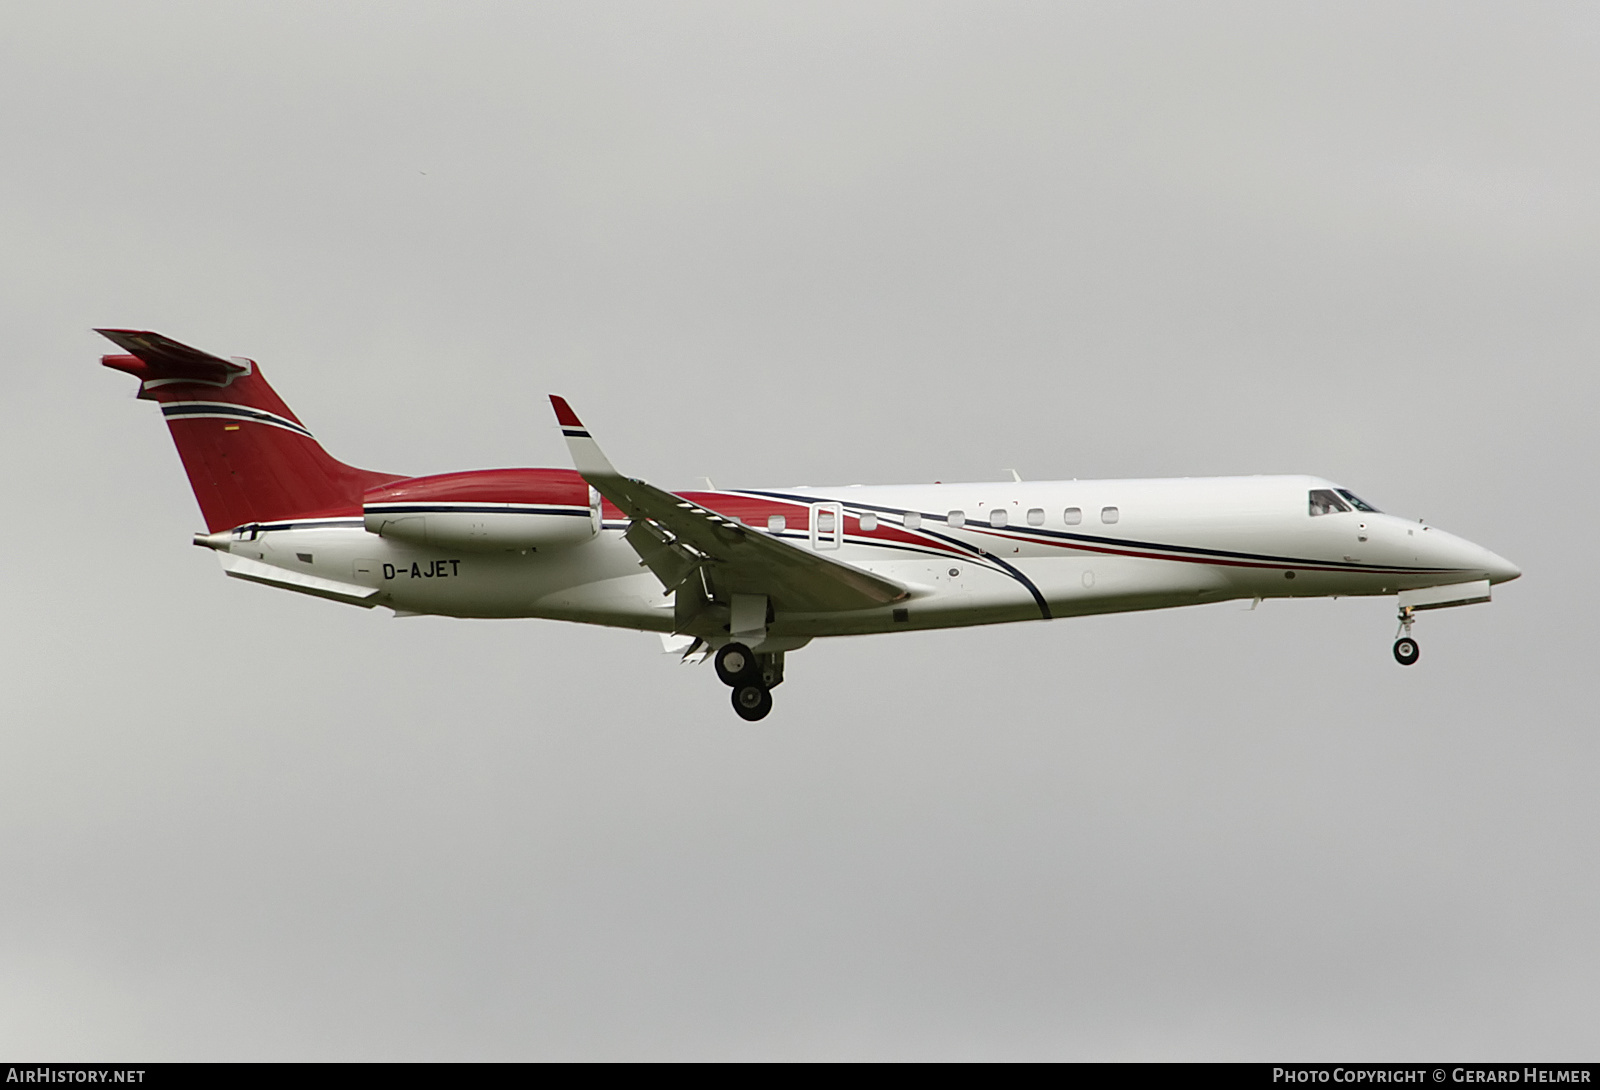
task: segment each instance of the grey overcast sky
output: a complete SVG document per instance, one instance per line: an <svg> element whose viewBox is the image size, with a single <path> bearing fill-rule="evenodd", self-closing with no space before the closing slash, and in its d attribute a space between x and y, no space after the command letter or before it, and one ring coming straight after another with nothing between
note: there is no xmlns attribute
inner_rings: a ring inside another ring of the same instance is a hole
<svg viewBox="0 0 1600 1090"><path fill-rule="evenodd" d="M1594 1059L1600 1038L1600 891L1593 486L1600 276L1600 7L1534 3L38 3L16 0L0 33L0 297L7 515L0 541L0 1054L31 1059L1416 1059ZM98 360L97 324L151 328L220 354L250 355L337 458L396 473L567 463L543 395L567 394L625 469L671 488L975 479L1314 472L1497 550L1526 571L1490 604L1425 616L1417 668L1391 661L1392 600L1271 603L818 643L793 655L775 714L755 728L736 720L709 669L674 665L653 636L548 623L397 619L231 581L188 538L200 518L158 414Z"/></svg>

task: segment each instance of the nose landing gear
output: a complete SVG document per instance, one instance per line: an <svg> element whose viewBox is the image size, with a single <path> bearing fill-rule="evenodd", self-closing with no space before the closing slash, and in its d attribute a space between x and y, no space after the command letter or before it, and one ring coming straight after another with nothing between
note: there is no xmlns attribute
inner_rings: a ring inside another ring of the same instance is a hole
<svg viewBox="0 0 1600 1090"><path fill-rule="evenodd" d="M1410 666L1417 662L1420 656L1418 644L1411 636L1411 629L1414 622L1414 610L1410 607L1401 607L1399 614L1399 628L1393 650L1396 661L1405 666Z"/></svg>
<svg viewBox="0 0 1600 1090"><path fill-rule="evenodd" d="M783 682L784 652L755 653L742 643L729 643L717 651L714 662L718 677L732 689L731 699L734 710L744 720L753 722L763 718L772 710L773 702L770 690Z"/></svg>

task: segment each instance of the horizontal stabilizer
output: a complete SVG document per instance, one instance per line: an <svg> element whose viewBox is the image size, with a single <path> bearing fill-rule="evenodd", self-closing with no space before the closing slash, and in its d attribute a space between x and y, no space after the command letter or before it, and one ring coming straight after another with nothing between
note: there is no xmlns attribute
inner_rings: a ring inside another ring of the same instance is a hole
<svg viewBox="0 0 1600 1090"><path fill-rule="evenodd" d="M376 604L372 599L378 594L377 588L369 588L294 571L244 557L219 553L225 572L228 576L368 608Z"/></svg>
<svg viewBox="0 0 1600 1090"><path fill-rule="evenodd" d="M107 365L132 373L145 380L194 381L223 385L251 369L247 364L215 356L175 341L156 332L113 329L94 330L119 346L136 359L138 363L125 358L107 357L102 361Z"/></svg>

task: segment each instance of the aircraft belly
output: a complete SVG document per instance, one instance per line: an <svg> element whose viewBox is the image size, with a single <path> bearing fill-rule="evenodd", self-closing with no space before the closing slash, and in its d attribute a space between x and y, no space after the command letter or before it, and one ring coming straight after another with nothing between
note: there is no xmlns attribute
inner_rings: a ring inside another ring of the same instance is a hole
<svg viewBox="0 0 1600 1090"><path fill-rule="evenodd" d="M1031 565L1027 568L1050 605L1053 616L1072 616L1133 609L1165 608L1225 600L1239 595L1226 569L1204 564L1145 558L1103 555L1063 558Z"/></svg>
<svg viewBox="0 0 1600 1090"><path fill-rule="evenodd" d="M666 632L673 631L673 598L664 595L659 581L651 573L636 573L567 587L542 597L533 603L531 616L629 628Z"/></svg>

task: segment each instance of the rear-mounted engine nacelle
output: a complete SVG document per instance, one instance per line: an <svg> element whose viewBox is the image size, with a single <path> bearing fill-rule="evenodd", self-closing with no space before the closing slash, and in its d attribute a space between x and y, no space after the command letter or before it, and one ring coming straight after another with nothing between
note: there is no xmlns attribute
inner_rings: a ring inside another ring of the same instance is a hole
<svg viewBox="0 0 1600 1090"><path fill-rule="evenodd" d="M368 505L364 512L364 527L369 532L415 545L473 551L499 551L544 550L569 547L591 540L597 534L598 522L589 508L557 512L502 511L480 512L406 512Z"/></svg>
<svg viewBox="0 0 1600 1090"><path fill-rule="evenodd" d="M595 538L600 528L599 496L572 470L489 470L407 479L367 491L363 508L366 531L411 544L455 550L486 551L550 550L575 546Z"/></svg>

